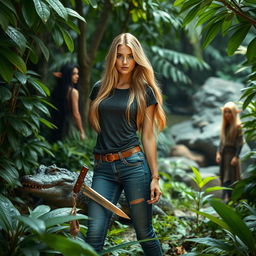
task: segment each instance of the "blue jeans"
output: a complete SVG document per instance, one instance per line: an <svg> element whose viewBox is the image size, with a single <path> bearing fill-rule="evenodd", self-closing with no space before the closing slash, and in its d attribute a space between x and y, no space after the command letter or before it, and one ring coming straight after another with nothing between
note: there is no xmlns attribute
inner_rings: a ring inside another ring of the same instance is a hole
<svg viewBox="0 0 256 256"><path fill-rule="evenodd" d="M100 160L95 161L92 188L102 195L110 201L115 204L118 202L121 192L124 191L126 198L129 204L130 212L130 216L135 229L138 240L148 239L156 237L152 225L152 205L147 204L147 201L150 197L150 191L151 175L143 152L138 152L127 158L122 158L113 162L104 162ZM88 215L89 219L88 224L88 228L86 242L90 244L98 252L102 250L107 232L112 213L92 200L90 200L88 208ZM162 252L160 244L158 240L151 240L153 241L142 242L141 245L146 256L158 256L162 255Z"/></svg>

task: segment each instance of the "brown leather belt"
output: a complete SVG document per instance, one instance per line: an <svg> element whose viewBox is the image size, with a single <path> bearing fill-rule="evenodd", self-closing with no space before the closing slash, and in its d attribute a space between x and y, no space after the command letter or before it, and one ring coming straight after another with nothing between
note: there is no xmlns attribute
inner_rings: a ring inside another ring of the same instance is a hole
<svg viewBox="0 0 256 256"><path fill-rule="evenodd" d="M126 158L137 152L141 151L141 148L139 146L135 146L137 147L134 147L125 151L120 152L116 153L112 153L104 154L105 155L96 154L94 155L96 160L101 160L107 162L112 162L118 160L122 157L122 158Z"/></svg>

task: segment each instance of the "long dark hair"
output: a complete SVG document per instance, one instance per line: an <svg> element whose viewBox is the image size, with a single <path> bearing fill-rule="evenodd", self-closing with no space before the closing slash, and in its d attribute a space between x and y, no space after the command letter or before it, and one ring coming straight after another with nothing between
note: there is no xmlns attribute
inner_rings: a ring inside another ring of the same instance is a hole
<svg viewBox="0 0 256 256"><path fill-rule="evenodd" d="M52 130L52 134L50 137L50 141L53 142L62 139L63 132L63 128L68 115L70 111L70 102L68 102L67 95L69 87L78 89L78 83L74 84L72 82L73 69L76 68L79 70L79 68L76 64L67 64L63 65L60 70L61 76L62 77L56 77L57 81L57 84L54 89L51 95L51 101L53 105L58 109L56 111L55 109L51 111L51 122L59 128L57 129Z"/></svg>

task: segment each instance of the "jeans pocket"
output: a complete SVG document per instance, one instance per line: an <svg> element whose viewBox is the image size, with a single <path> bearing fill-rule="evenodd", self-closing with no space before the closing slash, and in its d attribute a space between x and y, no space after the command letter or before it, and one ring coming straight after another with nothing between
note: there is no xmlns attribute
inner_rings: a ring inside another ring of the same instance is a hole
<svg viewBox="0 0 256 256"><path fill-rule="evenodd" d="M130 156L126 158L121 159L123 163L127 166L136 166L142 164L145 158L143 153L141 152L137 152L135 153Z"/></svg>

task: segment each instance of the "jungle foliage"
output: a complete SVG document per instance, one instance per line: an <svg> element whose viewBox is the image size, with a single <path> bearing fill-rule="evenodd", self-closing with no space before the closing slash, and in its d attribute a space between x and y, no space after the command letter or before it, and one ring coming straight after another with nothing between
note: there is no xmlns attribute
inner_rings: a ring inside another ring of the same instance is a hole
<svg viewBox="0 0 256 256"><path fill-rule="evenodd" d="M76 11L66 7L58 0L52 1L34 0L36 1L0 1L0 23L1 27L0 34L1 38L0 63L0 106L1 110L0 127L0 163L1 171L0 175L7 185L12 187L19 185L19 175L31 173L38 164L38 157L43 156L45 152L52 154L48 142L40 134L40 129L43 127L53 128L53 126L45 117L50 116L49 107L53 107L47 98L50 94L50 90L41 80L38 74L29 68L39 61L43 56L48 62L49 58L49 51L42 39L46 37L60 47L64 43L69 51L74 51L74 43L70 33L70 28L76 33L80 32L74 20L79 19L85 22L84 18L79 15Z"/></svg>
<svg viewBox="0 0 256 256"><path fill-rule="evenodd" d="M69 158L70 168L77 170L83 161L90 163L91 144L84 146L78 141L70 139L50 145L43 136L45 129L54 128L48 120L50 108L54 107L49 101L51 85L42 81L48 81L49 73L44 70L54 71L67 60L78 61L82 71L82 95L86 96L93 82L99 79L107 49L114 36L113 31L119 32L128 31L140 37L153 63L164 89L171 83L165 97L170 97L170 91L176 95L182 87L186 93L194 91L202 82L195 73L202 70L224 75L233 74L236 64L228 62L222 51L227 49L228 58L239 53L245 59L240 70L245 72L247 84L241 99L245 111L244 122L245 132L250 140L255 140L256 136L255 124L256 120L256 38L255 34L256 18L255 0L178 0L174 1L136 0L127 1L121 0L50 0L0 0L0 153L0 165L1 191L0 204L0 244L9 255L40 255L40 253L50 253L97 255L86 243L72 240L63 230L68 228L64 223L72 219L68 214L69 209L52 210L43 205L31 209L24 216L10 201L14 187L20 186L19 176L32 173L43 159L50 164L53 160L60 165ZM193 191L170 179L164 186L166 193L180 196L179 203L184 199L187 209L196 211L196 219L191 226L191 219L181 219L168 216L154 220L157 231L174 243L162 241L166 252L176 253L175 248L185 247L194 251L187 255L234 255L236 249L240 255L252 255L255 251L255 197L256 172L254 164L249 170L249 177L239 182L234 190L233 199L236 204L228 206L210 199L206 193L211 190L204 190L204 185L209 182L200 178L200 174L194 169L194 179L199 187L198 191ZM123 241L118 238L106 241L110 247L115 244L117 248L106 251L120 250L120 255L128 255L132 251L123 247L137 242L120 245ZM211 213L202 212L201 208L206 206L210 201ZM223 73L218 66L220 62L229 70ZM223 44L216 43L215 38L224 37ZM204 61L206 54L217 63ZM255 164L256 151L249 153ZM208 51L201 48L201 40ZM114 237L118 230L113 230L111 236ZM141 253L140 249L135 248L134 252ZM125 232L125 226L119 228ZM58 216L60 212L66 216ZM186 86L192 83L196 86ZM242 203L241 199L249 203Z"/></svg>

